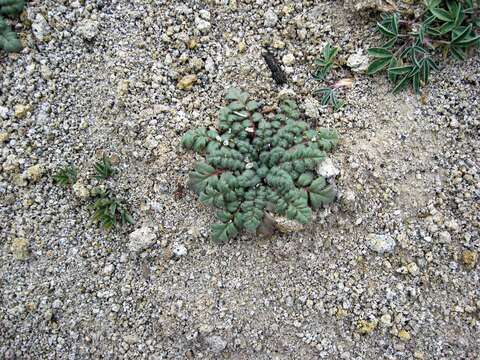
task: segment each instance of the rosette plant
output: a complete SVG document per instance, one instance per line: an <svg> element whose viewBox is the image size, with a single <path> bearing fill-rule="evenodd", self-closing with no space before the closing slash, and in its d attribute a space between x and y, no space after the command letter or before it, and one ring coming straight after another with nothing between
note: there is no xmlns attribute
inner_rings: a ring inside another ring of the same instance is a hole
<svg viewBox="0 0 480 360"><path fill-rule="evenodd" d="M317 166L325 159L326 155L337 143L338 139L336 132L325 129L318 131L311 129L307 123L300 120L300 112L294 100L282 100L276 112L266 114L261 111L262 103L249 99L249 94L237 88L231 88L226 95L228 105L220 109L217 128L199 128L188 131L181 140L183 146L204 156L204 160L197 163L189 178L189 187L197 193L201 202L216 209L218 222L212 225L211 239L223 243L243 230L266 235L273 233L275 214L305 224L311 220L313 210L333 201L336 196L335 186L316 174Z"/></svg>

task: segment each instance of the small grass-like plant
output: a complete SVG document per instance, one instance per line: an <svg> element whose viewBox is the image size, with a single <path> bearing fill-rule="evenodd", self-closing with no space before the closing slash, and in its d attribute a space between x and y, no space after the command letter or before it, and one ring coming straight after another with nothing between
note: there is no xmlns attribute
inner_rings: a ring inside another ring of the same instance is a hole
<svg viewBox="0 0 480 360"><path fill-rule="evenodd" d="M70 165L60 169L53 177L53 180L58 184L62 186L69 186L75 184L77 180L77 170L74 166Z"/></svg>
<svg viewBox="0 0 480 360"><path fill-rule="evenodd" d="M189 185L199 196L201 202L218 210L217 217L218 222L212 226L211 237L214 241L224 242L238 234L242 229L252 233L272 234L272 217L269 213L275 213L303 224L308 223L312 216L312 210L334 201L336 194L335 187L327 182L325 178L316 175L316 168L325 159L326 153L336 145L338 138L335 132L325 129L318 131L310 129L306 122L299 120L300 113L296 103L292 100L282 100L276 113L265 115L261 112L261 102L249 99L249 94L237 88L233 88L228 91L226 98L229 103L220 110L218 127L192 129L185 134L182 140L183 147L204 155L205 160L198 163L190 176Z"/></svg>
<svg viewBox="0 0 480 360"><path fill-rule="evenodd" d="M94 203L90 205L90 207L94 213L92 218L95 223L100 223L104 229L109 230L113 227L117 227L117 224L123 225L128 224L134 224L134 221L132 217L126 209L122 202L116 198L114 194L109 190L102 190L104 189L96 191Z"/></svg>
<svg viewBox="0 0 480 360"><path fill-rule="evenodd" d="M352 81L345 81L351 79L342 79L342 80L335 82L330 85L325 85L316 90L312 93L320 98L321 105L326 106L331 106L333 111L337 111L345 106L345 101L338 99L337 93L340 88L345 87L352 87ZM313 75L314 79L321 82L325 82L335 66L335 58L338 53L339 49L327 43L320 58L315 61L316 68Z"/></svg>
<svg viewBox="0 0 480 360"><path fill-rule="evenodd" d="M7 23L3 17L4 16L11 16L20 14L23 10L25 6L25 0L0 0L0 48L8 52L18 52L22 49L22 45L18 38L16 34Z"/></svg>
<svg viewBox="0 0 480 360"><path fill-rule="evenodd" d="M134 224L134 221L123 202L119 200L111 190L99 187L93 191L91 201L94 201L87 207L93 211L92 220L95 223L99 223L104 229L109 230L117 225ZM77 169L71 165L60 169L53 177L54 182L62 186L68 186L77 183ZM104 156L101 161L95 164L96 180L104 180L112 176L114 172L110 159Z"/></svg>
<svg viewBox="0 0 480 360"><path fill-rule="evenodd" d="M426 10L418 22L400 19L399 15L395 13L384 16L381 22L377 23L377 29L382 35L384 42L382 46L369 49L369 55L375 59L369 66L367 73L373 74L386 69L389 80L393 83L393 92L397 93L411 85L415 92L419 94L421 86L428 84L430 73L439 68L433 58L437 49L441 51L445 57L449 54L459 60L464 60L469 49L480 45L480 35L478 35L480 24L478 13L479 2L475 5L473 0L458 1L444 0L427 0L426 5Z"/></svg>
<svg viewBox="0 0 480 360"><path fill-rule="evenodd" d="M96 179L100 180L104 180L109 178L114 175L114 170L112 166L111 160L107 157L103 156L101 161L95 163Z"/></svg>
<svg viewBox="0 0 480 360"><path fill-rule="evenodd" d="M334 64L334 60L338 52L339 48L332 47L330 43L327 43L322 53L322 55L319 59L315 60L316 69L314 73L314 78L319 81L324 81L328 75L331 71Z"/></svg>

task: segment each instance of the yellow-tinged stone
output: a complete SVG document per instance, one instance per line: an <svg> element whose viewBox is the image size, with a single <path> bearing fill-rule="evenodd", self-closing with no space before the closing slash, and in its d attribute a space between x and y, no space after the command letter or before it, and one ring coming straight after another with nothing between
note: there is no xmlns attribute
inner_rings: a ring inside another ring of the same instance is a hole
<svg viewBox="0 0 480 360"><path fill-rule="evenodd" d="M9 138L9 134L6 132L1 132L0 135L0 143L6 142Z"/></svg>
<svg viewBox="0 0 480 360"><path fill-rule="evenodd" d="M338 308L336 313L336 317L339 319L341 319L347 316L347 312L346 310L342 308Z"/></svg>
<svg viewBox="0 0 480 360"><path fill-rule="evenodd" d="M274 216L275 227L281 232L284 233L288 233L302 231L304 227L304 225L294 220L289 219L285 217L278 216L276 217Z"/></svg>
<svg viewBox="0 0 480 360"><path fill-rule="evenodd" d="M26 174L28 179L33 182L37 182L42 176L44 172L44 169L42 165L41 164L37 164L28 168Z"/></svg>
<svg viewBox="0 0 480 360"><path fill-rule="evenodd" d="M289 15L293 12L294 12L295 8L294 4L292 3L290 3L286 5L282 8L282 13L284 16L288 16Z"/></svg>
<svg viewBox="0 0 480 360"><path fill-rule="evenodd" d="M246 44L244 40L241 40L238 44L238 48L240 53L241 53L245 52L246 48Z"/></svg>
<svg viewBox="0 0 480 360"><path fill-rule="evenodd" d="M178 83L177 86L178 89L185 90L191 90L193 86L197 81L197 76L193 74L189 75L184 76Z"/></svg>
<svg viewBox="0 0 480 360"><path fill-rule="evenodd" d="M15 117L19 118L23 118L31 109L31 105L25 105L19 104L15 106Z"/></svg>
<svg viewBox="0 0 480 360"><path fill-rule="evenodd" d="M410 336L409 332L404 329L403 329L398 332L398 337L403 341L409 341L411 338L411 334Z"/></svg>
<svg viewBox="0 0 480 360"><path fill-rule="evenodd" d="M11 245L10 250L15 258L18 260L24 260L28 259L29 255L28 246L28 241L24 238L18 238L14 239Z"/></svg>
<svg viewBox="0 0 480 360"><path fill-rule="evenodd" d="M78 181L71 187L75 196L81 199L86 199L90 196L90 192L89 190L82 182Z"/></svg>
<svg viewBox="0 0 480 360"><path fill-rule="evenodd" d="M373 332L375 329L377 325L377 321L359 320L357 323L357 331L361 334L367 335Z"/></svg>
<svg viewBox="0 0 480 360"><path fill-rule="evenodd" d="M21 174L15 173L17 174L13 174L12 179L12 183L17 186L20 187L25 187L27 186L27 182L24 176Z"/></svg>
<svg viewBox="0 0 480 360"><path fill-rule="evenodd" d="M195 49L197 46L197 41L194 39L190 39L187 43L187 47L191 50Z"/></svg>
<svg viewBox="0 0 480 360"><path fill-rule="evenodd" d="M466 267L470 269L472 269L475 267L477 260L478 256L476 252L469 250L465 250L462 255L463 262Z"/></svg>
<svg viewBox="0 0 480 360"><path fill-rule="evenodd" d="M121 79L117 85L117 97L120 98L124 96L128 93L129 85L129 80L125 79Z"/></svg>
<svg viewBox="0 0 480 360"><path fill-rule="evenodd" d="M414 357L415 359L424 360L425 358L425 354L423 352L415 351L414 353Z"/></svg>

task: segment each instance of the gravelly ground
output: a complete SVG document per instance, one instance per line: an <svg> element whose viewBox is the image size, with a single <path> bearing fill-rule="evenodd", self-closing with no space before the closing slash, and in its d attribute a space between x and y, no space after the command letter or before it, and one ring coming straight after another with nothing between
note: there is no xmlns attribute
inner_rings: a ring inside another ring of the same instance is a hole
<svg viewBox="0 0 480 360"><path fill-rule="evenodd" d="M421 100L408 92L392 96L385 78L355 75L354 88L346 93L347 107L334 115L321 108L316 124L336 128L342 141L331 157L341 172L336 180L340 193L339 201L321 212L304 231L264 240L245 235L219 248L207 239L212 212L200 205L192 191L178 197L178 185L185 183L195 157L178 146L182 134L192 127L213 124L227 86L240 86L256 97L274 105L279 93L261 56L263 44L274 42L277 57L293 54L296 61L287 69L290 89L301 104L308 100L316 84L310 79L311 64L327 40L341 47L343 59L375 43L373 20L344 9L337 1L282 2L278 1L214 1L179 3L168 1L32 1L19 27L27 48L19 55L0 54L0 130L2 143L0 169L0 355L8 359L71 358L232 359L478 359L480 295L478 266L480 207L480 108L479 104L480 60L477 56L461 64L450 62L433 77ZM113 158L119 172L108 184L130 204L136 225L108 233L91 224L86 202L70 191L52 184L51 173L69 161L80 169L80 182L90 189L93 163L105 153ZM156 238L149 248L137 255L129 249L129 232L147 226ZM393 252L379 254L368 247L369 238L380 234L396 241ZM189 91L175 89L179 78L196 72L199 82ZM39 180L26 170L39 163L45 170ZM28 254L18 249L19 238L28 242ZM188 254L171 256L184 246ZM34 36L28 24L41 30Z"/></svg>

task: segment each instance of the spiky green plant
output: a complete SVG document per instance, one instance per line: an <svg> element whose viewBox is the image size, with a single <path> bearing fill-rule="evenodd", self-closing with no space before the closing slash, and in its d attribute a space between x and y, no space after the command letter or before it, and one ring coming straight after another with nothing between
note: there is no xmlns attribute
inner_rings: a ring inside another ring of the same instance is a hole
<svg viewBox="0 0 480 360"><path fill-rule="evenodd" d="M331 71L334 64L334 59L337 54L339 49L335 47L332 47L330 43L327 43L324 49L320 58L315 61L316 69L314 75L314 79L321 81L325 80L328 75Z"/></svg>
<svg viewBox="0 0 480 360"><path fill-rule="evenodd" d="M455 59L464 60L468 49L480 46L480 20L478 16L479 2L475 5L473 0L458 1L446 0L427 0L424 14L418 22L399 19L399 14L392 14L384 16L381 22L377 23L377 28L384 40L383 46L369 49L369 55L375 59L369 66L367 73L374 74L383 70L387 70L388 78L393 84L393 93L399 92L411 85L416 93L420 93L420 87L428 83L430 74L434 70L439 70L433 58L437 49L441 49L444 55L451 54Z"/></svg>
<svg viewBox="0 0 480 360"><path fill-rule="evenodd" d="M339 49L330 45L330 43L327 43L324 48L321 57L315 61L315 71L313 75L313 78L318 81L325 82L328 76L332 71L335 58L338 53ZM313 91L315 92L312 93L320 98L321 105L326 106L330 105L334 111L338 111L345 105L345 101L338 99L337 93L339 88L342 87L341 82L337 82L332 84L323 86Z"/></svg>
<svg viewBox="0 0 480 360"><path fill-rule="evenodd" d="M114 169L113 169L111 160L107 157L103 156L101 161L95 163L96 178L99 180L103 180L107 179L113 175L114 173Z"/></svg>
<svg viewBox="0 0 480 360"><path fill-rule="evenodd" d="M317 176L315 172L317 167L325 158L325 152L330 150L336 145L338 138L335 132L324 129L319 131L311 130L306 122L299 120L300 113L296 103L291 100L282 100L276 114L264 115L260 112L261 102L249 99L249 94L237 88L231 88L227 94L228 105L220 109L218 128L201 128L189 130L182 139L182 146L205 156L205 160L196 164L195 169L190 175L189 187L197 193L201 202L217 209L217 223L212 226L211 236L214 241L224 242L233 237L244 229L250 232L268 233L267 228L271 227L271 218L268 213L276 213L304 224L310 221L313 210L331 202L336 198L336 191L333 185L328 184L325 178Z"/></svg>
<svg viewBox="0 0 480 360"><path fill-rule="evenodd" d="M16 34L6 22L2 15L6 16L17 15L23 11L25 4L25 0L0 0L0 48L8 52L17 52L21 50L22 46Z"/></svg>
<svg viewBox="0 0 480 360"><path fill-rule="evenodd" d="M121 201L117 199L111 191L102 189L95 192L95 202L89 206L93 211L93 216L92 218L95 223L100 223L104 229L108 230L120 223L121 225L130 224L134 224L134 220Z"/></svg>
<svg viewBox="0 0 480 360"><path fill-rule="evenodd" d="M53 180L58 184L64 186L72 185L76 183L77 179L77 170L74 166L70 165L60 169L53 177Z"/></svg>

